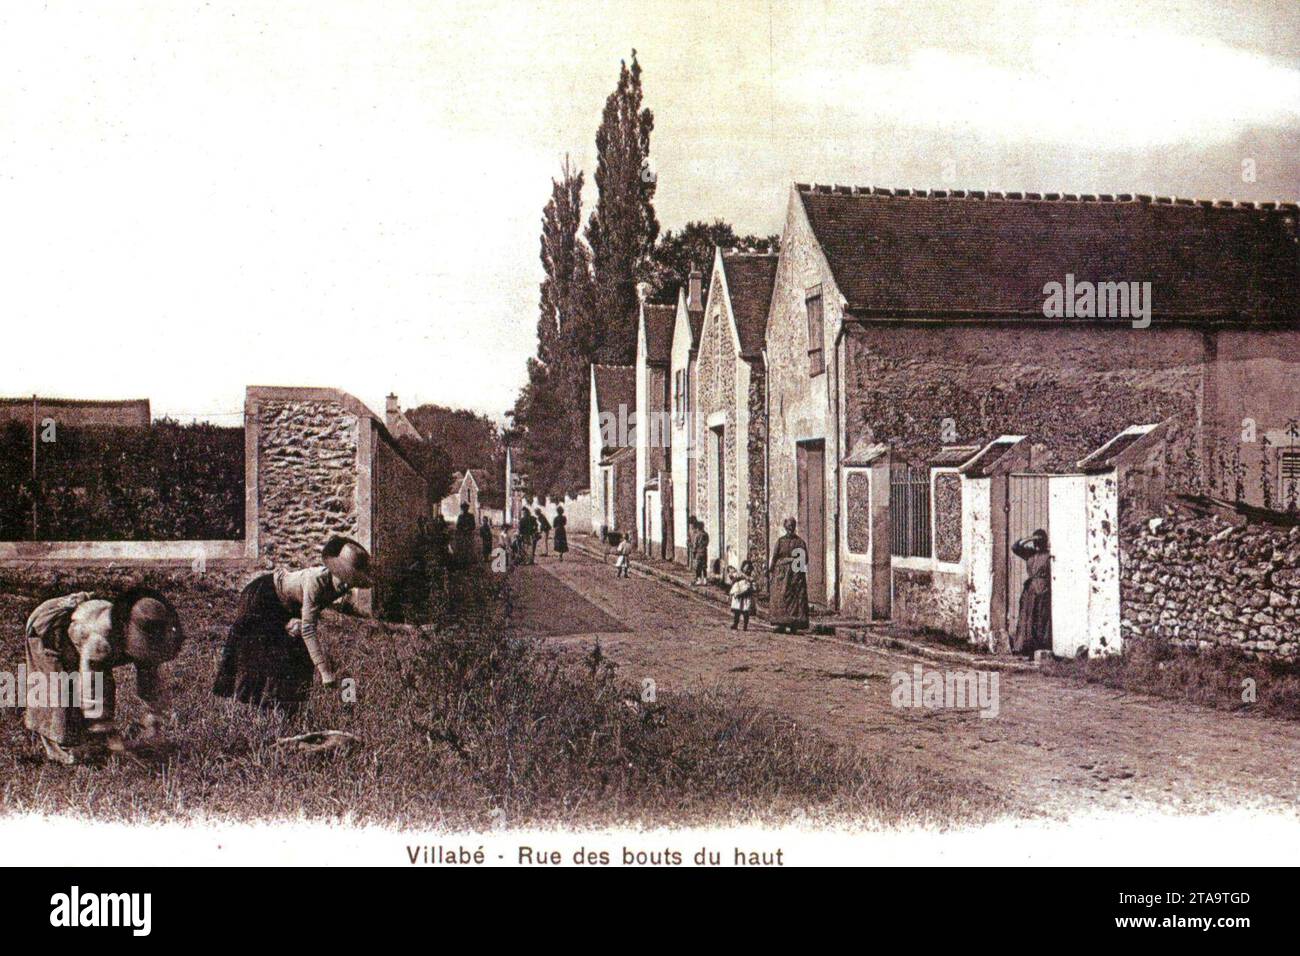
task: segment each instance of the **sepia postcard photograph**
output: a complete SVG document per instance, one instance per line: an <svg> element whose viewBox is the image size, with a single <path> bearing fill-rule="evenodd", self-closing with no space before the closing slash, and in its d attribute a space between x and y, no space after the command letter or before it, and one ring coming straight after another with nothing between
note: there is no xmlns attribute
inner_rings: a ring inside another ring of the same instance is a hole
<svg viewBox="0 0 1300 956"><path fill-rule="evenodd" d="M1239 943L1277 919L1252 873L1300 858L1300 5L1291 0L132 0L13 0L0 6L0 839L7 865L54 866L29 902L0 905L14 924L166 938L188 918L169 867L611 868L929 867L933 893L973 919L1001 891L1050 926L1054 898L1082 934L1177 928ZM285 906L306 890L264 869L249 877L251 908ZM924 899L900 885L875 900L925 918ZM396 873L356 892L415 894L424 883ZM980 878L961 867L1059 867L1059 877L1022 872Z"/></svg>

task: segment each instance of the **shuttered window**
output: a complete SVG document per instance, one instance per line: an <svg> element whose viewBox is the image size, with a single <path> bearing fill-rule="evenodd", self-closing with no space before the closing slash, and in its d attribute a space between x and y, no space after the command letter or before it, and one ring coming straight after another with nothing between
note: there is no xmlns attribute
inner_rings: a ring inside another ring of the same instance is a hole
<svg viewBox="0 0 1300 956"><path fill-rule="evenodd" d="M808 350L810 375L814 376L823 372L825 368L824 357L824 327L822 295L820 286L810 291L806 299L806 306L808 326Z"/></svg>

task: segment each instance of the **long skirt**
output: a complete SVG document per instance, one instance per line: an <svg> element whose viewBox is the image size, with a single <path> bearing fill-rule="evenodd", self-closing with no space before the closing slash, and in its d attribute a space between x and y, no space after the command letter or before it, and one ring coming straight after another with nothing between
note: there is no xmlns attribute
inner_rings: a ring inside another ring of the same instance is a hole
<svg viewBox="0 0 1300 956"><path fill-rule="evenodd" d="M1039 579L1031 578L1025 582L1019 602L1019 614L1012 642L1012 649L1015 653L1031 655L1038 650L1052 650L1051 589L1035 583Z"/></svg>
<svg viewBox="0 0 1300 956"><path fill-rule="evenodd" d="M302 639L288 633L287 626L294 616L277 597L272 575L266 574L254 579L241 593L238 615L225 642L213 690L214 694L265 708L277 706L289 712L296 711L309 694L314 667Z"/></svg>
<svg viewBox="0 0 1300 956"><path fill-rule="evenodd" d="M809 610L806 572L794 570L792 559L778 559L772 567L772 584L769 609L771 624L784 627L807 627L809 623Z"/></svg>
<svg viewBox="0 0 1300 956"><path fill-rule="evenodd" d="M567 532L565 526L561 526L553 528L553 544L554 550L558 553L564 553L568 551Z"/></svg>

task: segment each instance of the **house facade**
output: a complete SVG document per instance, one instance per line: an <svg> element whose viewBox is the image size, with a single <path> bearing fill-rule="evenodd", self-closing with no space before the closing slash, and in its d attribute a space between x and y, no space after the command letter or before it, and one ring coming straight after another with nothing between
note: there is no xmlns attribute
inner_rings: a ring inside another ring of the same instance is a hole
<svg viewBox="0 0 1300 956"><path fill-rule="evenodd" d="M452 490L448 495L441 499L439 509L441 515L448 520L454 522L459 515L462 503L468 505L470 513L474 516L476 523L480 520L483 513L479 498L480 490L486 482L486 472L482 469L469 469L462 472L454 472L452 479Z"/></svg>
<svg viewBox="0 0 1300 956"><path fill-rule="evenodd" d="M635 362L635 452L636 524L640 547L644 555L667 559L673 554L673 495L671 461L672 424L669 413L669 389L672 342L676 309L673 305L646 302L643 297L638 312L637 348Z"/></svg>
<svg viewBox="0 0 1300 956"><path fill-rule="evenodd" d="M695 443L696 420L695 393L698 347L704 316L701 273L693 267L686 287L679 289L674 319L670 365L670 384L672 419L671 447L672 529L673 559L681 564L687 562L688 519L696 513L696 464L698 452Z"/></svg>
<svg viewBox="0 0 1300 956"><path fill-rule="evenodd" d="M1065 649L1113 650L1123 535L1177 494L1225 498L1263 507L1283 507L1300 472L1300 332L1296 206L1146 197L896 190L796 185L790 193L767 335L770 430L768 478L773 538L783 516L796 516L809 546L812 599L852 616L890 618L1004 645L1014 621L1022 569L1009 544L1041 526L1052 540L1054 613Z"/></svg>
<svg viewBox="0 0 1300 956"><path fill-rule="evenodd" d="M635 367L593 364L590 371L591 381L589 416L589 468L592 533L599 534L602 530L634 535L636 528L636 472L635 417L636 390Z"/></svg>
<svg viewBox="0 0 1300 956"><path fill-rule="evenodd" d="M695 512L709 533L709 561L720 560L719 570L752 560L761 578L768 551L766 375L764 357L765 334L778 258L773 254L725 253L718 249L715 257L699 341L695 390L696 449Z"/></svg>

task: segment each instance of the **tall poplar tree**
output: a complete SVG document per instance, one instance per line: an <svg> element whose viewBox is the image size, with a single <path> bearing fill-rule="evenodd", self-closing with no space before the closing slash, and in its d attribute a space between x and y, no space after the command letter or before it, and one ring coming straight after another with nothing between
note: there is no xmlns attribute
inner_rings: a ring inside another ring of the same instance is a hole
<svg viewBox="0 0 1300 956"><path fill-rule="evenodd" d="M649 164L650 136L653 129L653 113L642 105L641 69L633 49L631 65L621 63L618 84L607 99L596 137L598 199L587 226L586 237L592 253L592 273L594 285L595 355L598 361L627 364L635 359L637 282L655 278L651 259L659 229L654 209L655 175Z"/></svg>

